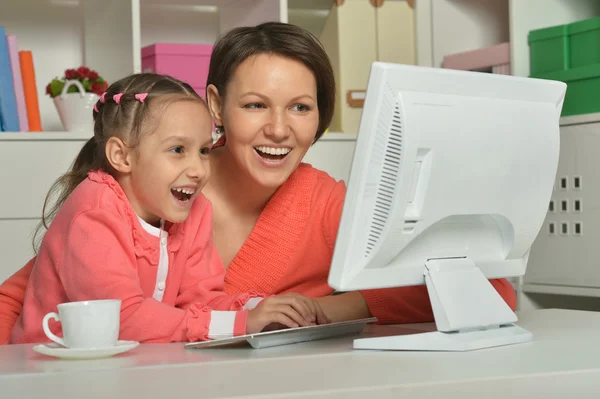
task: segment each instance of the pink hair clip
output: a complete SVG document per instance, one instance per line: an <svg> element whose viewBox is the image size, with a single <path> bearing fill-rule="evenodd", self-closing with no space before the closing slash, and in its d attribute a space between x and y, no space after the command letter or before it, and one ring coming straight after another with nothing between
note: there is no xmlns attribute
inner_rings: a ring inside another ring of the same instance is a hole
<svg viewBox="0 0 600 399"><path fill-rule="evenodd" d="M142 104L148 95L148 93L140 93L135 95L135 98L141 102Z"/></svg>
<svg viewBox="0 0 600 399"><path fill-rule="evenodd" d="M123 95L123 93L118 93L120 94L115 94L113 97L113 99L117 105L118 104L120 103L120 100Z"/></svg>
<svg viewBox="0 0 600 399"><path fill-rule="evenodd" d="M99 111L97 105L97 103L95 103L93 109L94 111L98 113Z"/></svg>
<svg viewBox="0 0 600 399"><path fill-rule="evenodd" d="M106 92L105 92L101 95L100 100L100 102L103 103L105 103L105 98Z"/></svg>

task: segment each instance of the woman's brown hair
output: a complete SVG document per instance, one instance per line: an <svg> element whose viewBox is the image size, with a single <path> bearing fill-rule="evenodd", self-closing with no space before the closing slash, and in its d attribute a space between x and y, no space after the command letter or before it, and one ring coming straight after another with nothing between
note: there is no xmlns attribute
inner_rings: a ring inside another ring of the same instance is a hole
<svg viewBox="0 0 600 399"><path fill-rule="evenodd" d="M218 39L213 49L206 86L213 85L217 88L221 96L225 96L227 86L237 67L249 57L260 54L275 54L290 58L301 62L313 72L316 81L317 91L317 101L319 113L319 123L314 142L320 138L331 122L333 116L335 104L335 79L330 60L318 39L308 31L295 25L276 22L269 22L252 27L243 27L235 28Z"/></svg>
<svg viewBox="0 0 600 399"><path fill-rule="evenodd" d="M69 171L56 180L50 189L45 199L42 214L42 219L34 234L33 241L34 249L36 253L42 238L38 239L42 230L47 228L62 205L73 191L87 176L90 171L101 170L114 176L115 172L106 157L105 148L107 141L112 137L118 137L131 148L138 146L141 136L151 131L153 126L157 125L161 113L156 111L160 107L164 107L173 102L182 100L204 102L190 85L169 76L150 73L140 73L131 75L117 81L108 87L107 91L97 103L93 112L94 124L94 135L85 144L74 161ZM135 96L144 93L148 95L140 99ZM52 198L57 199L49 206Z"/></svg>

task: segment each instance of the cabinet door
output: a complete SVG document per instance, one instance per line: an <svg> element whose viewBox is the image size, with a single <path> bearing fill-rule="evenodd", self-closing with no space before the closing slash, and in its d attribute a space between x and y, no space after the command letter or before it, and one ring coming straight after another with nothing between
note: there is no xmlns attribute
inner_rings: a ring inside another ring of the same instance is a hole
<svg viewBox="0 0 600 399"><path fill-rule="evenodd" d="M524 278L525 292L572 293L600 296L600 269L598 265L598 231L600 231L600 186L598 176L598 159L597 150L600 146L600 122L579 124L561 127L561 143L560 156L555 185L545 222L532 247L527 270Z"/></svg>
<svg viewBox="0 0 600 399"><path fill-rule="evenodd" d="M0 263L0 284L27 263L34 255L32 240L34 232L40 220L41 219L12 219L6 220L0 219L0 254L2 254L2 260Z"/></svg>
<svg viewBox="0 0 600 399"><path fill-rule="evenodd" d="M0 181L3 186L3 194L0 198L0 219L28 219L41 217L44 200L52 184L63 174L67 172L86 140L60 141L24 140L22 141L6 141L0 142Z"/></svg>
<svg viewBox="0 0 600 399"><path fill-rule="evenodd" d="M407 2L385 1L381 7L376 10L377 22L377 48L378 52L377 57L378 61L412 65L415 64L415 38L414 15L413 9L409 6Z"/></svg>
<svg viewBox="0 0 600 399"><path fill-rule="evenodd" d="M346 95L349 90L366 89L371 65L377 59L376 44L376 9L366 0L347 0L342 6L338 7L339 19L340 58L341 69L340 78L341 97L343 101L341 131L348 133L357 133L363 108L351 108L346 101Z"/></svg>

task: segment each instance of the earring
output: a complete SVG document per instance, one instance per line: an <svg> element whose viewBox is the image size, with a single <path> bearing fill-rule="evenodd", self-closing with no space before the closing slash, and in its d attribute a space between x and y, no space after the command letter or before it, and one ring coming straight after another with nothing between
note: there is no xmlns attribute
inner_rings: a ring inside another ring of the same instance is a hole
<svg viewBox="0 0 600 399"><path fill-rule="evenodd" d="M216 126L215 132L219 135L222 135L224 132L223 126Z"/></svg>

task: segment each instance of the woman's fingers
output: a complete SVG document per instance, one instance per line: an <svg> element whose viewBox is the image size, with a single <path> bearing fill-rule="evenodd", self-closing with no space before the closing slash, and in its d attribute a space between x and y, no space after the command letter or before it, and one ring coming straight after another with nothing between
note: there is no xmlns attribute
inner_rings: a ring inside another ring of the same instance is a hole
<svg viewBox="0 0 600 399"><path fill-rule="evenodd" d="M307 321L296 309L291 306L287 304L280 304L270 310L276 312L281 313L285 315L296 323L300 326L307 326L311 325L311 322Z"/></svg>
<svg viewBox="0 0 600 399"><path fill-rule="evenodd" d="M299 326L297 323L285 314L280 312L275 311L268 314L268 319L269 317L270 323L267 325L272 324L279 324L289 328L295 328Z"/></svg>
<svg viewBox="0 0 600 399"><path fill-rule="evenodd" d="M316 320L316 316L314 311L308 306L307 302L303 299L306 298L296 294L289 293L284 295L280 296L278 301L280 304L284 304L290 306L298 312L305 319L307 323L314 323Z"/></svg>
<svg viewBox="0 0 600 399"><path fill-rule="evenodd" d="M296 298L303 302L304 305L309 309L310 313L310 320L312 323L323 324L327 324L331 322L331 321L326 315L322 309L319 303L315 299L300 295L295 294Z"/></svg>
<svg viewBox="0 0 600 399"><path fill-rule="evenodd" d="M296 296L291 298L290 306L291 306L300 314L301 314L308 323L312 323L316 322L316 315L313 309L310 308L309 304L305 301L303 297Z"/></svg>
<svg viewBox="0 0 600 399"><path fill-rule="evenodd" d="M317 310L316 313L317 320L317 324L327 324L331 323L331 321L326 315L319 304L315 302Z"/></svg>

